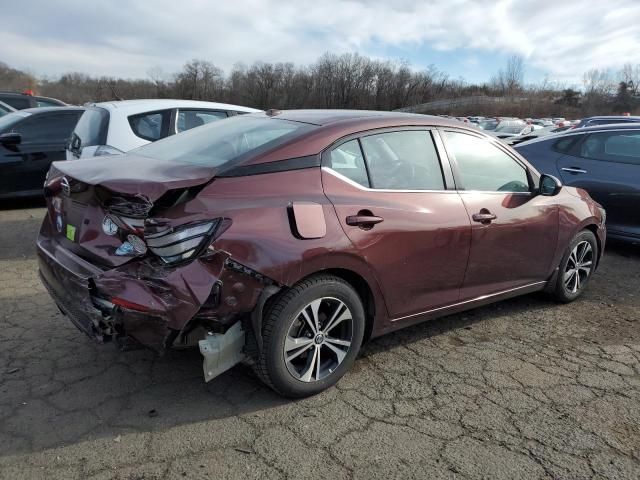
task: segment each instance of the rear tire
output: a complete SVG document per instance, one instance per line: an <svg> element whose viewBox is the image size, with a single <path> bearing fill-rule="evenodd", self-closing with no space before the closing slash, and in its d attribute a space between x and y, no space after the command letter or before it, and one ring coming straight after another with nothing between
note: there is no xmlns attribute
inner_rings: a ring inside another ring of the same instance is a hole
<svg viewBox="0 0 640 480"><path fill-rule="evenodd" d="M560 264L555 286L554 293L555 298L560 302L567 303L571 302L580 296L586 287L590 279L595 268L598 256L598 247L595 235L590 230L583 230L574 237L563 257Z"/></svg>
<svg viewBox="0 0 640 480"><path fill-rule="evenodd" d="M365 315L361 299L351 285L338 277L323 274L314 276L300 282L268 303L263 323L263 347L253 367L260 379L279 394L289 397L303 397L316 394L334 385L347 372L354 362L362 343L365 327Z"/></svg>

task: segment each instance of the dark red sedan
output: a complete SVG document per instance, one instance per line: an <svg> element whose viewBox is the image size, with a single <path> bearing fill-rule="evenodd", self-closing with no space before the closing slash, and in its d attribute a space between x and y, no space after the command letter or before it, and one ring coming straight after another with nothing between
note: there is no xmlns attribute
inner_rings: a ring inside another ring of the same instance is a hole
<svg viewBox="0 0 640 480"><path fill-rule="evenodd" d="M513 150L479 131L436 117L378 112L309 110L249 114L204 126L113 158L54 163L44 189L49 208L38 239L41 278L58 305L78 328L102 342L112 340L123 346L142 344L157 350L199 345L207 381L241 361L251 364L262 381L286 396L308 396L335 384L353 363L363 341L414 323L518 295L545 289L565 303L580 296L602 256L605 238L605 211L582 190L563 186L553 176L541 175Z"/></svg>

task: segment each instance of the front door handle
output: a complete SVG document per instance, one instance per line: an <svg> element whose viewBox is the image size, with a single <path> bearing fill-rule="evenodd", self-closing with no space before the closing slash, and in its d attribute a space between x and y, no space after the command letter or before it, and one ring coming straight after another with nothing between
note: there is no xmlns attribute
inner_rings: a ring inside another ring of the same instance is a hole
<svg viewBox="0 0 640 480"><path fill-rule="evenodd" d="M563 167L562 170L573 174L583 174L587 173L587 171L583 169L576 167Z"/></svg>
<svg viewBox="0 0 640 480"><path fill-rule="evenodd" d="M347 225L352 226L357 226L364 229L368 229L379 223L383 221L383 218L378 216L372 215L362 215L358 214L360 215L347 216L346 221Z"/></svg>
<svg viewBox="0 0 640 480"><path fill-rule="evenodd" d="M472 219L477 222L479 222L485 224L491 223L491 221L497 219L496 215L491 213L484 209L479 213L477 213L472 215Z"/></svg>

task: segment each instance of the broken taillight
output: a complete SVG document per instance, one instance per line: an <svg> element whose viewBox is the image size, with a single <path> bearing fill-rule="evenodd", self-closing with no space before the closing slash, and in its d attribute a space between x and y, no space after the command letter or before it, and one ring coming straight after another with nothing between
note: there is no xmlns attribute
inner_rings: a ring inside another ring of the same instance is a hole
<svg viewBox="0 0 640 480"><path fill-rule="evenodd" d="M210 243L218 225L221 219L216 219L210 221L188 224L177 227L172 227L157 231L148 231L151 229L145 229L145 240L149 250L162 259L164 263L171 264L178 263L193 257Z"/></svg>
<svg viewBox="0 0 640 480"><path fill-rule="evenodd" d="M126 309L139 311L143 312L147 312L150 310L148 307L117 297L111 297L111 303Z"/></svg>

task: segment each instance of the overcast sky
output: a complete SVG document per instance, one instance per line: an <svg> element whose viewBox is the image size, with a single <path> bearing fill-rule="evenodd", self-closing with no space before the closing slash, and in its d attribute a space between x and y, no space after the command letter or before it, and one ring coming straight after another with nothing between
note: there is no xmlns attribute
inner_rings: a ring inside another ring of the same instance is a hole
<svg viewBox="0 0 640 480"><path fill-rule="evenodd" d="M122 0L3 0L0 34L0 61L36 74L53 76L70 71L131 78L146 77L150 68L159 67L168 74L179 70L185 61L195 58L209 60L227 71L237 62L249 64L257 60L311 63L324 52L354 52L378 58L405 59L417 70L433 64L453 77L462 77L469 81L485 81L502 66L509 54L522 54L526 60L526 82L534 82L545 77L579 85L584 71L593 68L619 69L625 63L640 64L640 0L516 0L437 0L429 1L389 0L343 1L333 0L297 1L275 0L152 0L148 1Z"/></svg>

